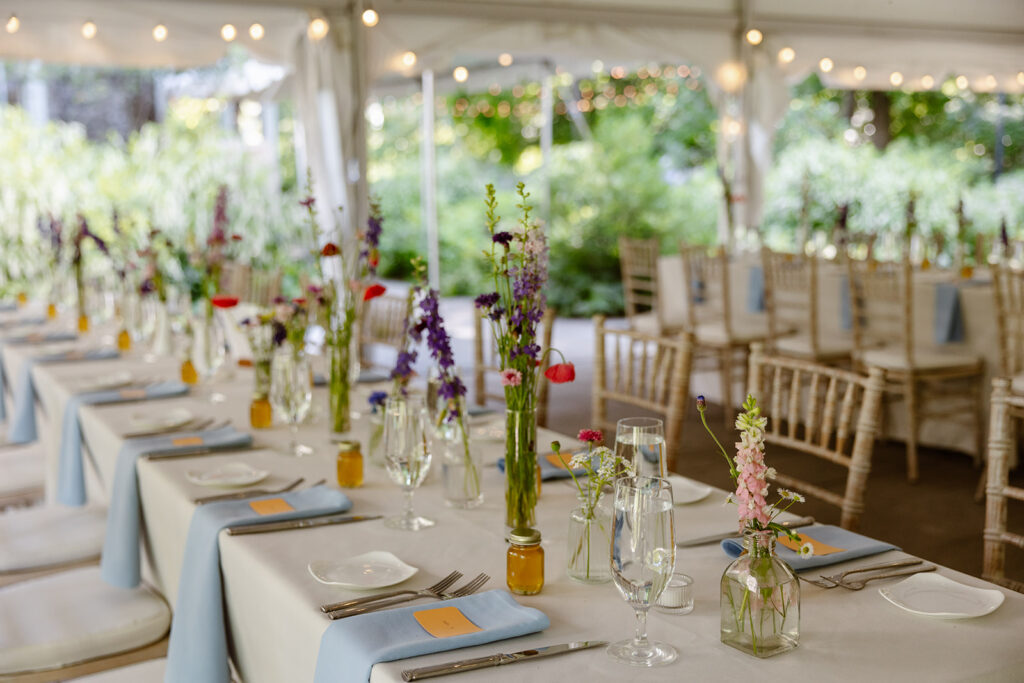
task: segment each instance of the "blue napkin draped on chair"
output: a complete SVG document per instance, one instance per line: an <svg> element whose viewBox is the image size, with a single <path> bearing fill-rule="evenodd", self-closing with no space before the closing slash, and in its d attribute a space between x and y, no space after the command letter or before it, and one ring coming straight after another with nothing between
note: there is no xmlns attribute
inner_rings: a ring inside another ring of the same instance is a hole
<svg viewBox="0 0 1024 683"><path fill-rule="evenodd" d="M82 405L113 403L168 398L183 395L188 392L188 386L179 381L169 381L152 385L143 389L144 395L136 398L134 394L123 393L134 389L124 389L89 392L72 396L66 405L62 421L61 438L58 457L57 500L64 505L73 506L83 506L86 501L79 410Z"/></svg>
<svg viewBox="0 0 1024 683"><path fill-rule="evenodd" d="M438 639L426 631L413 616L417 612L439 608L438 603L388 610L338 620L330 624L322 636L313 683L367 683L375 663L470 647L541 631L550 625L548 617L538 610L519 605L506 590L494 590L446 601L440 606L457 608L471 622L482 630L471 633Z"/></svg>
<svg viewBox="0 0 1024 683"><path fill-rule="evenodd" d="M233 446L244 448L252 443L252 436L229 425L214 430L180 432L172 434L126 440L118 455L113 484L111 488L106 527L101 563L101 576L108 584L123 588L134 588L140 584L140 540L141 512L136 469L136 461L141 455L154 453L167 454L195 448L194 437L202 438L202 446L222 448ZM174 441L189 440L189 445L174 446Z"/></svg>
<svg viewBox="0 0 1024 683"><path fill-rule="evenodd" d="M776 548L778 557L791 566L794 571L799 571L836 564L863 557L874 555L890 550L899 550L897 546L870 538L832 525L820 525L798 528L798 532L825 544L844 550L826 555L803 557L794 551L779 544ZM742 538L732 538L721 541L721 546L728 556L736 559L743 551Z"/></svg>
<svg viewBox="0 0 1024 683"><path fill-rule="evenodd" d="M960 301L960 289L955 283L943 282L936 285L935 290L934 339L936 344L963 342L965 338L965 330Z"/></svg>
<svg viewBox="0 0 1024 683"><path fill-rule="evenodd" d="M753 266L749 269L747 299L747 311L753 313L765 312L765 286L764 271L761 266Z"/></svg>
<svg viewBox="0 0 1024 683"><path fill-rule="evenodd" d="M39 343L49 343L74 340L78 337L72 333L50 333L43 335L38 335L28 334L10 337L0 340L0 349L6 344L23 344L38 340ZM0 420L6 419L6 408L3 400L2 400L5 389L6 377L3 363L0 361Z"/></svg>
<svg viewBox="0 0 1024 683"><path fill-rule="evenodd" d="M232 525L267 523L344 512L351 508L350 500L339 491L321 485L305 490L245 500L209 503L196 508L190 524L184 553L177 600L174 610L167 659L165 683L230 683L226 626L223 610L223 599L218 538L221 530ZM278 514L259 515L249 504L254 501L282 497L293 510Z"/></svg>

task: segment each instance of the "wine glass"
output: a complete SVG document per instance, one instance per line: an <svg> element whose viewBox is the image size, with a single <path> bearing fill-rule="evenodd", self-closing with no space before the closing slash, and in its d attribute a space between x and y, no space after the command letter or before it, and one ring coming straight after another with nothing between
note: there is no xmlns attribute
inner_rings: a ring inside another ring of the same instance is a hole
<svg viewBox="0 0 1024 683"><path fill-rule="evenodd" d="M617 422L616 433L615 452L633 465L636 476L664 477L668 475L665 454L664 425L662 419L643 417L622 418Z"/></svg>
<svg viewBox="0 0 1024 683"><path fill-rule="evenodd" d="M313 453L313 448L298 442L298 426L309 412L312 402L312 395L309 364L304 354L287 348L275 354L271 364L271 381L270 400L274 413L281 415L290 426L291 436L289 447L290 453L298 458Z"/></svg>
<svg viewBox="0 0 1024 683"><path fill-rule="evenodd" d="M613 580L621 595L634 609L637 619L635 637L609 645L606 651L616 660L636 666L650 667L668 664L676 659L678 653L672 645L648 640L646 627L647 613L664 589L674 571L675 553L672 488L665 479L648 477L624 477L616 480L613 519L613 538L611 550L611 567Z"/></svg>
<svg viewBox="0 0 1024 683"><path fill-rule="evenodd" d="M225 402L226 398L222 393L216 391L212 386L215 379L226 359L226 337L217 317L213 315L204 319L200 318L193 322L194 335L192 353L192 362L195 369L200 374L203 391L213 403Z"/></svg>
<svg viewBox="0 0 1024 683"><path fill-rule="evenodd" d="M427 415L423 398L419 396L393 396L386 401L384 416L384 457L387 471L391 479L402 488L405 499L405 508L402 515L386 519L385 524L392 528L413 531L434 526L434 520L416 516L413 510L413 493L427 475L431 461L431 453L427 439Z"/></svg>

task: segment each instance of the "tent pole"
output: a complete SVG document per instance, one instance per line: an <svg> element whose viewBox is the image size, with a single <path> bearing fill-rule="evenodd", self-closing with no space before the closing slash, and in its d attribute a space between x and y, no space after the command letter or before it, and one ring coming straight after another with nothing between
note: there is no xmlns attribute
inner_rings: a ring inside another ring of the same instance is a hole
<svg viewBox="0 0 1024 683"><path fill-rule="evenodd" d="M551 170L553 135L553 124L554 114L553 93L550 73L546 73L542 79L541 90L541 111L543 112L544 120L540 138L542 158L542 185L541 189L542 209L542 215L546 223L550 224L552 214L551 181Z"/></svg>
<svg viewBox="0 0 1024 683"><path fill-rule="evenodd" d="M427 259L429 284L431 288L439 289L439 244L436 197L435 137L434 110L435 105L434 88L434 72L427 68L421 74L422 96L421 166L421 201L422 221L426 230L427 244Z"/></svg>

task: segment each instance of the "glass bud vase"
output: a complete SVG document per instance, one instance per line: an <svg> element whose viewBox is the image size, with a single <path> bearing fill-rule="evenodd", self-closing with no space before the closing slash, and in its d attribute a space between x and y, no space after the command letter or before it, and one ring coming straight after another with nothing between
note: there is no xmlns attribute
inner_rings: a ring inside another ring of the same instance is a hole
<svg viewBox="0 0 1024 683"><path fill-rule="evenodd" d="M796 648L799 641L800 603L800 590L797 576L787 564L775 555L775 532L747 530L744 534L745 553L735 560L724 572L721 582L720 610L721 614L721 642L760 658L769 657Z"/></svg>
<svg viewBox="0 0 1024 683"><path fill-rule="evenodd" d="M506 525L508 529L525 528L532 528L536 526L535 510L537 499L537 473L536 432L537 422L536 407L531 407L524 410L506 410L505 462L506 488Z"/></svg>
<svg viewBox="0 0 1024 683"><path fill-rule="evenodd" d="M374 465L380 467L385 467L384 448L384 417L382 408L374 408L369 417L369 433L368 446L366 455L369 462Z"/></svg>
<svg viewBox="0 0 1024 683"><path fill-rule="evenodd" d="M589 491L580 496L579 504L570 512L569 521L567 556L567 573L570 579L584 583L593 584L604 583L611 580L610 550L611 546L611 509L600 496L595 504L592 495Z"/></svg>
<svg viewBox="0 0 1024 683"><path fill-rule="evenodd" d="M457 416L452 417L437 414L434 433L434 455L440 459L442 467L443 492L446 504L451 507L467 509L479 506L484 500L481 485L481 461L480 454L472 449L465 418L466 412L464 399L458 398Z"/></svg>
<svg viewBox="0 0 1024 683"><path fill-rule="evenodd" d="M351 406L350 402L351 388L358 379L359 371L358 344L358 330L354 321L349 327L347 334L341 330L337 331L338 341L329 347L330 367L328 382L329 398L329 427L332 433L347 433L351 428Z"/></svg>

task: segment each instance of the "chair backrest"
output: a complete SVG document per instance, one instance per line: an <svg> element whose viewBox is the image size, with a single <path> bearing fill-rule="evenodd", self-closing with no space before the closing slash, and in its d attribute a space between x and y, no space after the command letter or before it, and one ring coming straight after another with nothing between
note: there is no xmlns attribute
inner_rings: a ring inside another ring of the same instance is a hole
<svg viewBox="0 0 1024 683"><path fill-rule="evenodd" d="M691 333L700 325L706 323L719 323L723 325L727 337L732 337L728 258L725 248L721 246L710 249L704 246L691 246L681 242L680 249L683 267L684 289L686 294L687 314L687 328Z"/></svg>
<svg viewBox="0 0 1024 683"><path fill-rule="evenodd" d="M595 355L592 391L592 427L614 431L616 423L608 419L608 403L613 402L637 407L663 416L665 425L667 464L670 471L674 468L675 454L679 451L692 365L692 338L687 332L671 337L657 337L630 330L607 329L603 315L594 318L595 334Z"/></svg>
<svg viewBox="0 0 1024 683"><path fill-rule="evenodd" d="M882 347L894 348L904 354L908 363L912 365L914 348L913 323L912 271L909 258L905 255L899 262L858 261L851 259L847 260L849 296L853 331L854 359L856 360L867 350Z"/></svg>
<svg viewBox="0 0 1024 683"><path fill-rule="evenodd" d="M995 299L1002 372L1005 376L1011 377L1024 371L1024 271L1015 269L1003 264L993 263L992 267Z"/></svg>
<svg viewBox="0 0 1024 683"><path fill-rule="evenodd" d="M841 527L856 530L864 508L864 496L875 438L879 431L880 412L884 390L884 371L873 367L866 377L857 373L809 362L765 355L763 345L756 343L751 346L748 393L756 398L764 416L769 418L764 441L815 456L846 468L848 472L844 491L842 495L788 474L778 473L775 481L814 496L841 509Z"/></svg>
<svg viewBox="0 0 1024 683"><path fill-rule="evenodd" d="M251 270L247 292L244 297L244 301L264 307L268 307L281 292L281 281L282 277L281 268L271 270Z"/></svg>
<svg viewBox="0 0 1024 683"><path fill-rule="evenodd" d="M505 398L504 393L499 389L491 391L488 386L487 376L493 376L495 382L499 382L500 370L500 358L491 326L479 309L474 309L474 397L476 405L483 406L490 400L504 402ZM538 326L537 335L541 349L542 367L538 389L537 408L538 425L547 426L549 383L543 374L550 364L550 356L547 352L551 347L554 323L557 316L555 309L547 307Z"/></svg>
<svg viewBox="0 0 1024 683"><path fill-rule="evenodd" d="M219 285L219 292L236 296L243 300L248 294L251 275L251 269L248 265L232 262L228 262L223 265Z"/></svg>
<svg viewBox="0 0 1024 683"><path fill-rule="evenodd" d="M658 238L638 239L620 236L618 242L620 265L626 314L629 319L641 314L653 312L657 315L658 282L657 269L657 261L660 250Z"/></svg>
<svg viewBox="0 0 1024 683"><path fill-rule="evenodd" d="M794 329L808 333L811 353L816 357L819 352L818 295L818 284L817 258L811 255L775 252L767 248L762 248L762 266L764 274L765 307L768 319L768 342L772 351L777 338Z"/></svg>
<svg viewBox="0 0 1024 683"><path fill-rule="evenodd" d="M377 345L393 348L397 351L401 350L404 342L405 324L407 309L407 297L383 294L364 303L359 328L360 350L360 363L370 364L370 350L372 346Z"/></svg>
<svg viewBox="0 0 1024 683"><path fill-rule="evenodd" d="M851 259L855 260L874 261L874 247L877 240L877 234L873 232L852 232L848 230L834 231L837 260L843 261Z"/></svg>
<svg viewBox="0 0 1024 683"><path fill-rule="evenodd" d="M1007 528L1008 499L1024 501L1024 489L1010 486L1008 482L1009 461L1016 444L1016 420L1024 417L1024 397L1010 394L1010 380L1003 378L994 378L990 406L990 421L987 463L986 502L986 519L984 533L984 547L983 578L1024 593L1024 582L1005 578L1005 553L1007 544L1024 549L1024 536L1009 532Z"/></svg>

